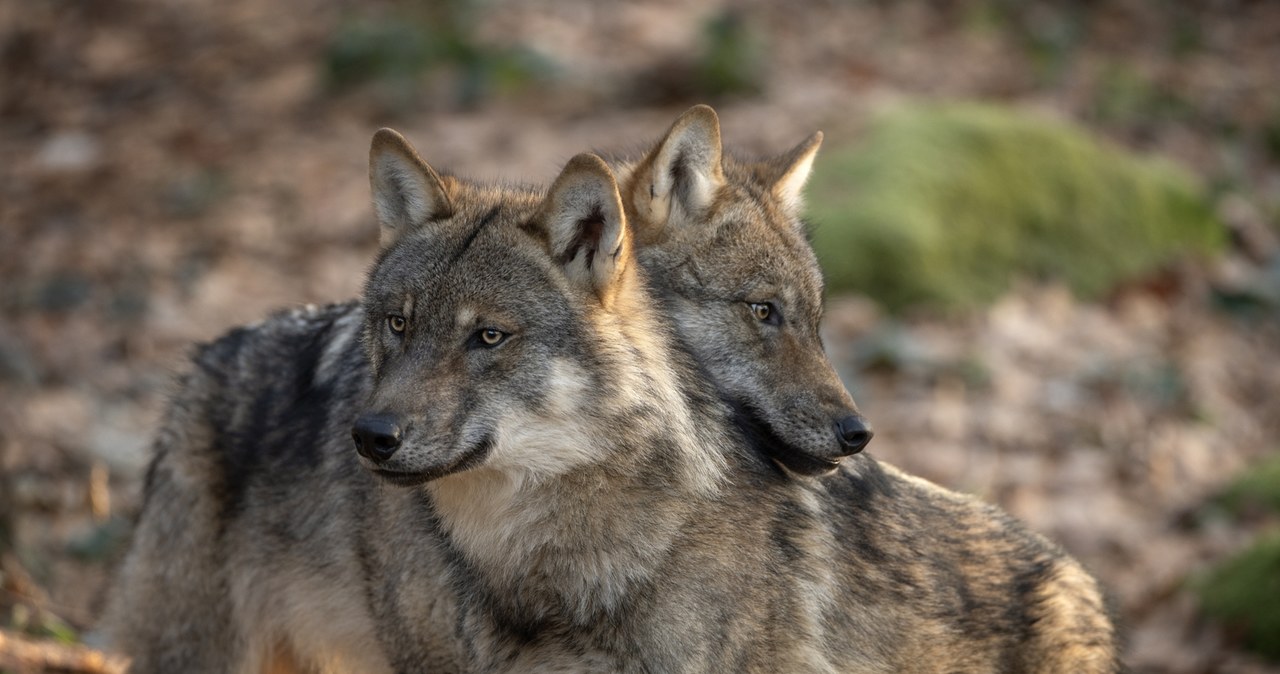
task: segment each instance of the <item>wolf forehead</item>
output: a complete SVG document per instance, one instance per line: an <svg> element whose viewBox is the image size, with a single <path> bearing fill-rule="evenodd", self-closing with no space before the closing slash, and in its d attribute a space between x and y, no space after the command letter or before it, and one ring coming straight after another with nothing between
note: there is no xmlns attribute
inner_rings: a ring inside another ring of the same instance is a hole
<svg viewBox="0 0 1280 674"><path fill-rule="evenodd" d="M539 239L527 231L526 225L534 210L524 199L486 204L484 208L456 216L449 222L426 226L399 240L383 252L370 272L364 295L364 303L371 320L381 320L381 313L411 310L417 315L460 303L479 304L476 308L515 314L545 314L550 305L566 304L555 299L571 291ZM540 312L525 311L540 306Z"/></svg>
<svg viewBox="0 0 1280 674"><path fill-rule="evenodd" d="M646 266L660 276L662 285L689 297L702 300L761 301L781 301L788 316L816 326L821 320L824 285L817 259L801 235L775 230L763 225L731 219L709 229L700 239L686 242L678 248L641 250L639 254Z"/></svg>

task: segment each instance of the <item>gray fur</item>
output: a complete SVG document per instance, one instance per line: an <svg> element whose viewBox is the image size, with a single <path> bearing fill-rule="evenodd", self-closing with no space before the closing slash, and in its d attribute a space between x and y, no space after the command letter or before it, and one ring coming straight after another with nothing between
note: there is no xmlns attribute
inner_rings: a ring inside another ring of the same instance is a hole
<svg viewBox="0 0 1280 674"><path fill-rule="evenodd" d="M452 208L396 232L371 272L362 303L283 313L202 348L179 388L157 441L138 533L105 622L138 672L256 672L282 666L325 672L527 671L1102 672L1115 670L1113 636L1095 583L1072 559L996 510L857 455L818 478L796 478L775 466L777 432L756 422L722 382L706 378L736 363L706 363L697 343L710 335L694 320L697 270L672 288L630 263L630 249L598 245L620 213L584 211L575 220L528 190L469 187L444 178ZM392 411L410 420L397 455L378 466L357 456L348 437L354 419L367 411ZM616 251L616 273L584 284L573 263L593 270ZM492 327L510 336L494 349L477 347L476 331ZM608 176L603 164L575 160L565 174ZM811 297L814 286L793 287L790 275L770 292ZM721 255L750 246L722 227ZM408 318L402 336L387 330L391 312ZM612 176L588 187L607 201ZM673 334L662 310L686 313ZM796 329L817 328L811 305ZM563 241L580 241L574 256L560 255ZM742 358L770 358L763 346ZM584 230L566 238L565 222Z"/></svg>
<svg viewBox="0 0 1280 674"><path fill-rule="evenodd" d="M818 263L799 218L800 191L822 137L816 134L782 156L762 161L742 161L721 153L718 117L708 106L696 106L681 116L651 152L638 161L616 161L632 227L639 238L638 256L681 339L723 394L772 441L765 447L771 458L798 474L815 475L833 470L842 457L860 450L841 446L833 428L842 418L861 416L823 350L818 328L822 314L823 283ZM765 324L751 316L751 303L769 303L775 308L777 324ZM697 187L680 188L683 181Z"/></svg>

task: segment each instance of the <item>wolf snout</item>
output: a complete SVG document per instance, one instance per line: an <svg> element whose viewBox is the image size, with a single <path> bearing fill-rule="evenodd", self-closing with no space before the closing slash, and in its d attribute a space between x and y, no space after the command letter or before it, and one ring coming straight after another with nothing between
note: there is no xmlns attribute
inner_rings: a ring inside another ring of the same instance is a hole
<svg viewBox="0 0 1280 674"><path fill-rule="evenodd" d="M403 425L397 415L387 413L363 414L353 425L352 435L358 455L375 462L385 462L396 452L400 445Z"/></svg>
<svg viewBox="0 0 1280 674"><path fill-rule="evenodd" d="M847 450L851 454L856 454L862 451L875 434L862 416L854 414L846 417L836 422L835 427L837 437L843 449Z"/></svg>

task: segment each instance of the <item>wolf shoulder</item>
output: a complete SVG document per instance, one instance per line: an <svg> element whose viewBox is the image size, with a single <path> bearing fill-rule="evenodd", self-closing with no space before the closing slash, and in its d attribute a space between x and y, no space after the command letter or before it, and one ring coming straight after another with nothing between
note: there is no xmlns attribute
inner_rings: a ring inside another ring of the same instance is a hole
<svg viewBox="0 0 1280 674"><path fill-rule="evenodd" d="M708 516L687 532L653 590L670 613L658 623L674 627L653 636L683 641L679 652L700 654L707 663L735 663L734 671L942 671L1119 672L1113 630L1100 588L1088 573L1058 547L993 506L904 473L867 455L847 458L839 470L819 478L795 479L747 456L734 477L745 488L730 490L718 501L700 506ZM737 610L722 613L672 610L685 596L692 607L709 593L727 599Z"/></svg>
<svg viewBox="0 0 1280 674"><path fill-rule="evenodd" d="M1054 671L1113 672L1119 669L1114 627L1101 587L1081 565L1057 546L1002 510L971 495L954 492L863 455L849 462L838 472L819 481L833 537L845 542L837 567L844 576L839 585L847 595L839 604L846 617L877 607L878 619L893 623L914 643L902 650L936 662L965 662L976 671Z"/></svg>

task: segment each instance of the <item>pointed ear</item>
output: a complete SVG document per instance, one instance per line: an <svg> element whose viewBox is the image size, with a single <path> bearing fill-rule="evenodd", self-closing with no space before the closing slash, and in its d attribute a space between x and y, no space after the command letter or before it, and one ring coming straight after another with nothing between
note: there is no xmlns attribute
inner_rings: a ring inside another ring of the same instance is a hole
<svg viewBox="0 0 1280 674"><path fill-rule="evenodd" d="M660 239L663 230L670 224L682 223L696 217L712 203L717 192L725 183L722 165L722 148L718 117L710 106L698 105L688 110L675 121L661 142L640 163L630 181L628 197L638 219L632 226L638 228L640 237L647 242Z"/></svg>
<svg viewBox="0 0 1280 674"><path fill-rule="evenodd" d="M786 212L794 217L798 217L803 209L802 190L811 172L814 160L823 140L823 134L819 130L788 152L768 162L771 168L772 176L771 192Z"/></svg>
<svg viewBox="0 0 1280 674"><path fill-rule="evenodd" d="M548 194L529 227L545 240L553 259L563 266L571 281L592 289L606 306L610 306L618 288L618 281L630 260L630 243L620 196L614 176L604 161L594 154L584 153L571 159L549 190Z"/></svg>
<svg viewBox="0 0 1280 674"><path fill-rule="evenodd" d="M380 241L384 249L409 232L426 223L447 218L452 214L453 208L449 194L439 175L421 158L411 144L397 132L387 127L376 132L372 140L369 159L370 179L375 214L381 230Z"/></svg>

